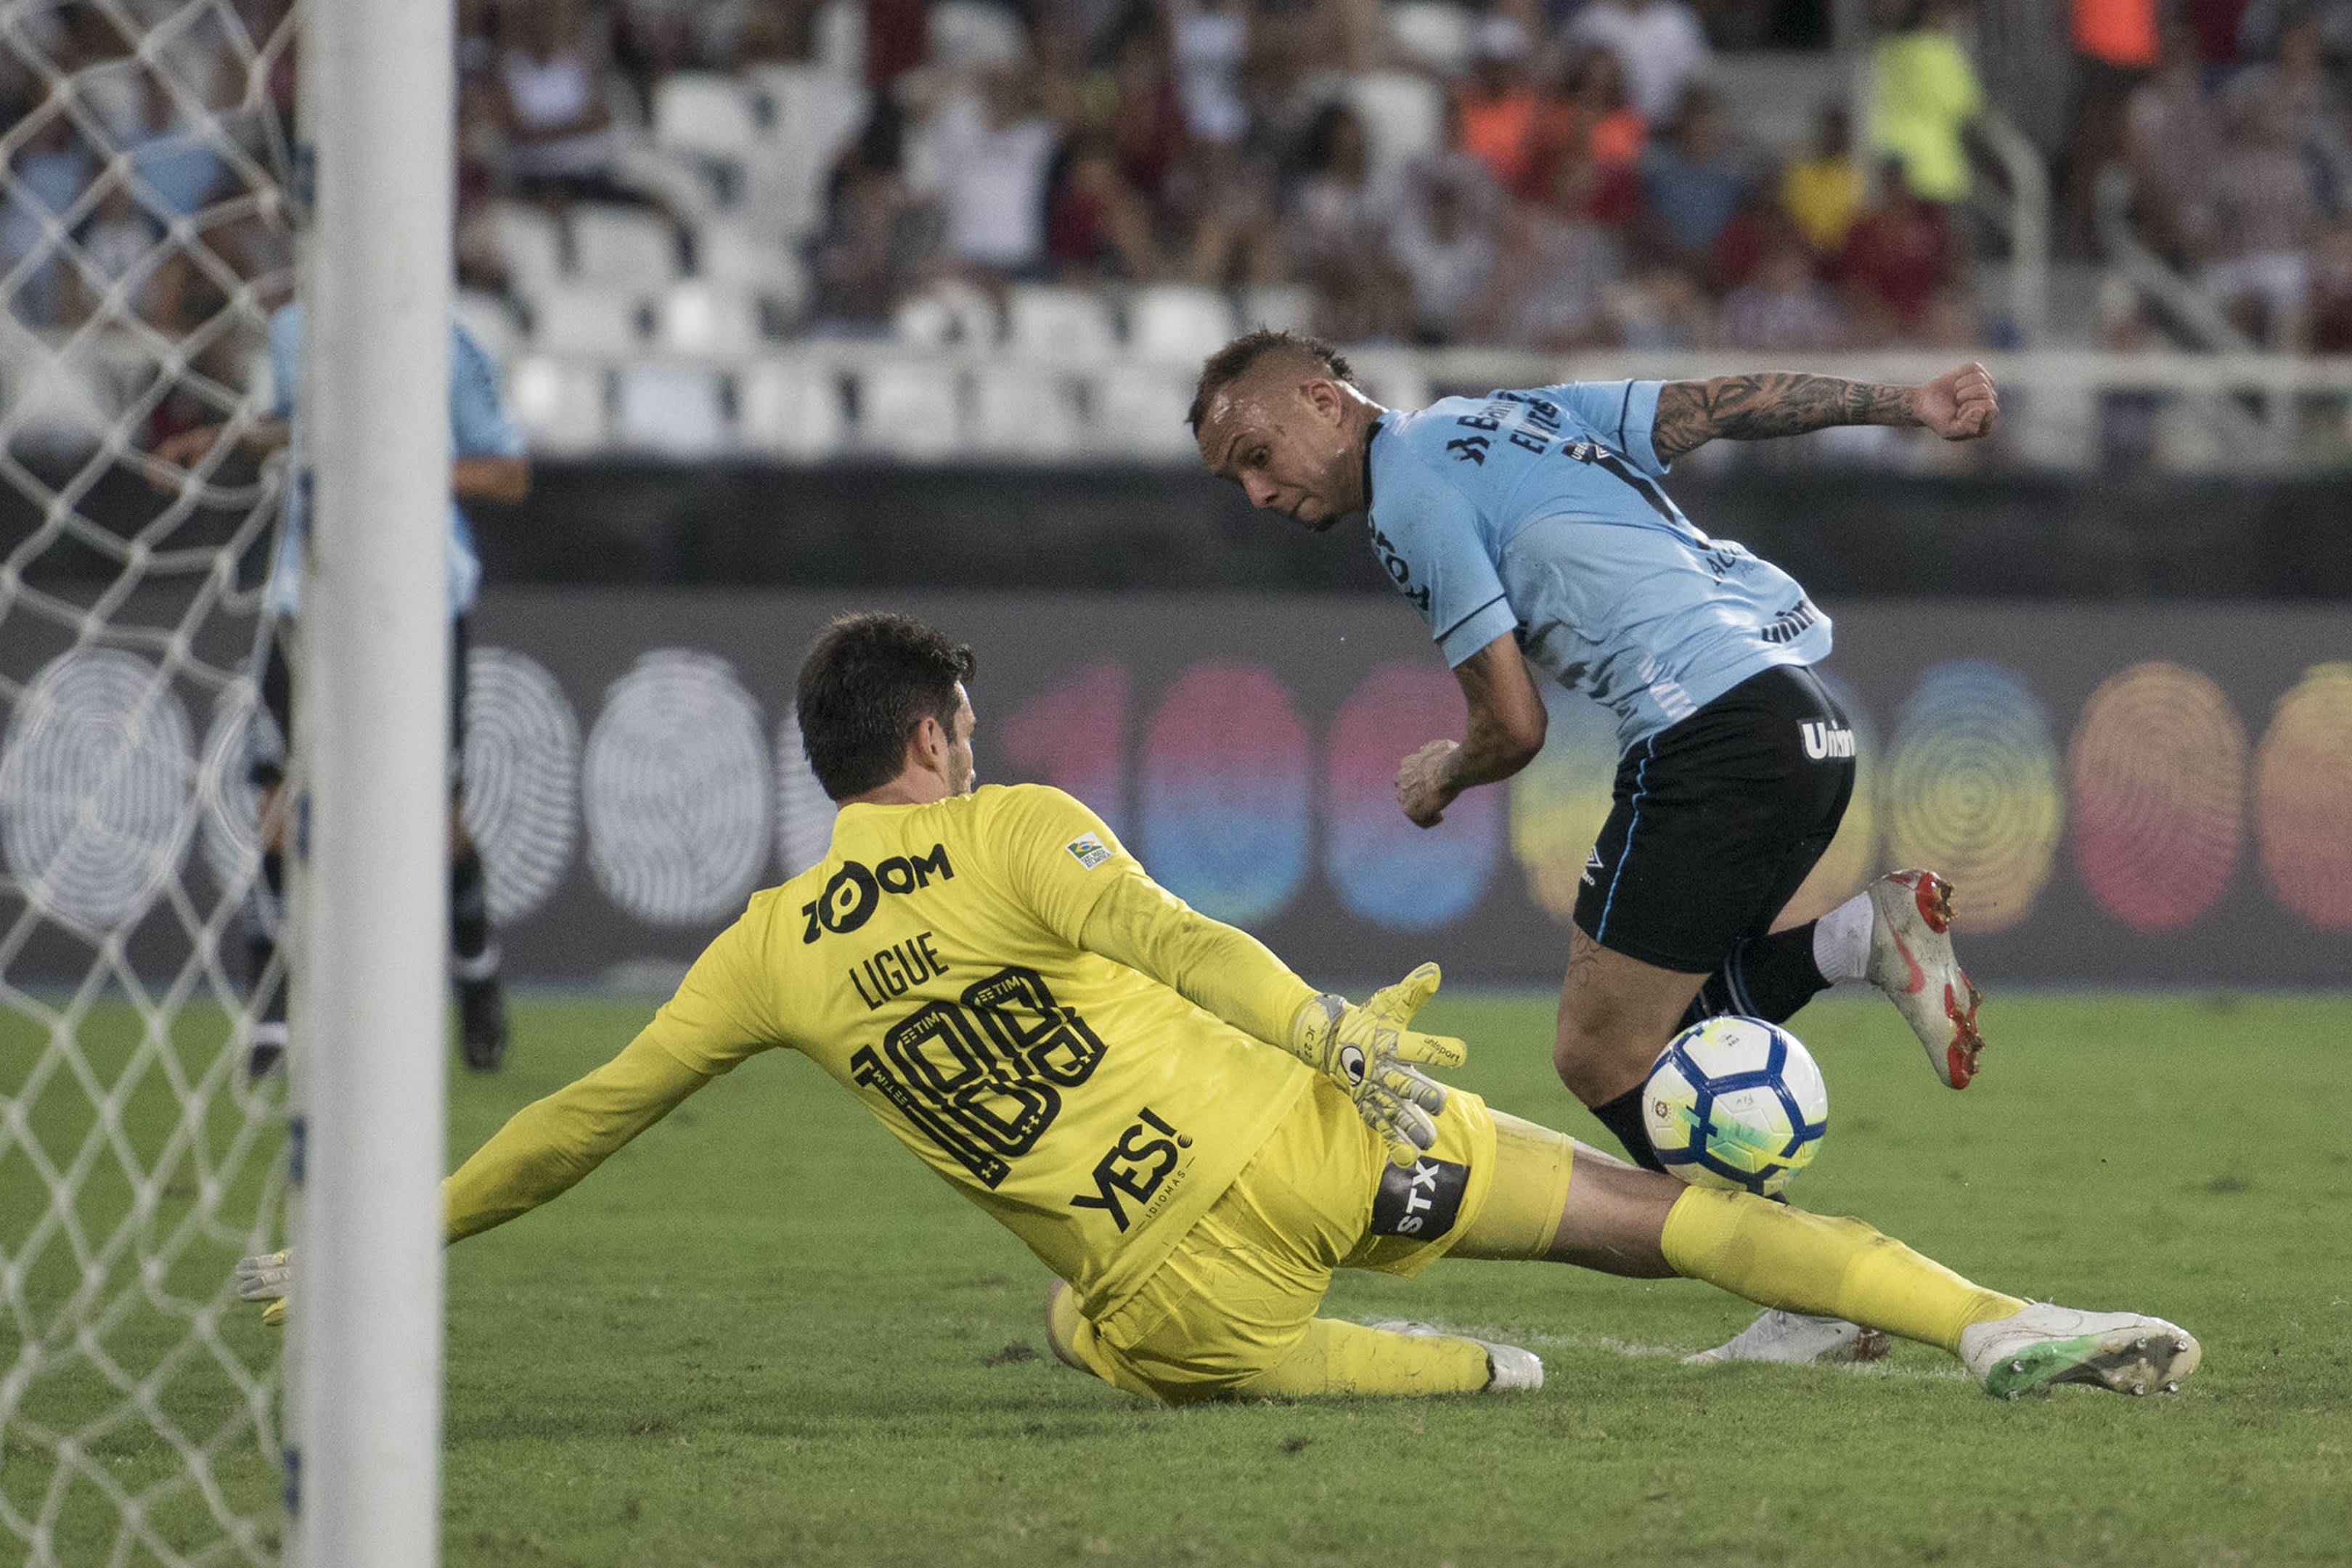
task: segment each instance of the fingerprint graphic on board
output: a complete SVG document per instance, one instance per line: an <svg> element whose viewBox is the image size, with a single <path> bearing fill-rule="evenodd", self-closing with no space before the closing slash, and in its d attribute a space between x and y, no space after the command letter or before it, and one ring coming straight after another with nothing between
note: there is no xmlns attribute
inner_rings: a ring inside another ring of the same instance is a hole
<svg viewBox="0 0 2352 1568"><path fill-rule="evenodd" d="M1545 682L1548 720L1545 745L1534 761L1510 781L1510 845L1526 878L1529 898L1558 922L1570 920L1589 854L1611 808L1618 757L1614 716L1598 703Z"/></svg>
<svg viewBox="0 0 2352 1568"><path fill-rule="evenodd" d="M1954 660L1929 667L1902 707L1884 768L1878 799L1890 858L1897 866L1933 868L1953 882L1967 931L1979 932L2004 930L2025 918L2049 878L2063 816L2056 755L2043 711L2015 671L1988 661Z"/></svg>
<svg viewBox="0 0 2352 1568"><path fill-rule="evenodd" d="M776 852L781 873L786 879L821 861L829 850L836 809L807 763L795 710L789 711L778 730L775 745Z"/></svg>
<svg viewBox="0 0 2352 1568"><path fill-rule="evenodd" d="M482 854L491 919L499 925L512 922L540 908L559 886L571 863L576 841L581 738L577 719L559 683L542 666L524 654L486 646L468 652L462 804L466 823Z"/></svg>
<svg viewBox="0 0 2352 1568"><path fill-rule="evenodd" d="M2318 665L2278 701L2255 760L2256 819L2262 867L2276 899L2285 908L2325 931L2352 930L2352 662Z"/></svg>
<svg viewBox="0 0 2352 1568"><path fill-rule="evenodd" d="M1786 925L1814 919L1854 895L1879 868L1875 792L1880 756L1878 738L1867 710L1849 687L1835 676L1816 669L1815 674L1846 718L1854 739L1854 786L1834 838L1779 918Z"/></svg>
<svg viewBox="0 0 2352 1568"><path fill-rule="evenodd" d="M201 844L205 864L217 885L225 890L249 889L258 875L260 847L257 829L260 791L251 781L252 765L259 759L282 763L286 749L274 721L260 705L257 687L250 675L239 675L226 685L215 699L197 773L196 793L202 816Z"/></svg>
<svg viewBox="0 0 2352 1568"><path fill-rule="evenodd" d="M83 647L63 654L42 668L17 701L0 747L0 855L32 905L92 935L132 926L177 870L193 833L189 792L194 767L191 723L165 678L148 661L122 650Z"/></svg>
<svg viewBox="0 0 2352 1568"><path fill-rule="evenodd" d="M632 670L611 686L585 747L582 799L593 872L604 892L622 909L650 924L675 926L713 921L739 912L765 862L771 828L770 762L760 709L724 658L685 650L665 649L643 654Z"/></svg>
<svg viewBox="0 0 2352 1568"><path fill-rule="evenodd" d="M2151 660L2133 666L2106 679L2088 699L2075 726L2069 754L2071 844L2077 873L2098 905L2124 924L2147 931L2178 930L2195 922L2224 891L2237 862L2243 814L2248 737L2227 697L2210 677L2173 663Z"/></svg>

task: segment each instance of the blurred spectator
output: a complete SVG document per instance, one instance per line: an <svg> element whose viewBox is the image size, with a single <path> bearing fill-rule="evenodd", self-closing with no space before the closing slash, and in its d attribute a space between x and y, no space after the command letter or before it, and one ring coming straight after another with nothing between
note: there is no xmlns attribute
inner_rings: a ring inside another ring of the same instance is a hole
<svg viewBox="0 0 2352 1568"><path fill-rule="evenodd" d="M1882 181L1881 204L1855 220L1835 268L1851 308L1870 337L1893 336L1916 324L1936 291L1958 280L1961 260L1958 238L1944 207L1914 193L1891 167Z"/></svg>
<svg viewBox="0 0 2352 1568"><path fill-rule="evenodd" d="M877 93L887 91L903 75L923 65L927 58L929 0L858 0L862 13L865 73L867 85Z"/></svg>
<svg viewBox="0 0 2352 1568"><path fill-rule="evenodd" d="M1521 192L1531 199L1548 199L1558 189L1560 164L1590 165L1593 173L1585 188L1585 212L1600 222L1621 225L1630 217L1639 195L1633 172L1647 142L1647 124L1625 98L1622 70L1612 52L1596 48L1573 57L1538 100L1531 120L1528 169Z"/></svg>
<svg viewBox="0 0 2352 1568"><path fill-rule="evenodd" d="M1419 342L1440 343L1449 341L1494 274L1496 264L1496 225L1503 197L1481 163L1463 153L1448 153L1422 162L1411 171L1390 227L1389 249L1411 289L1411 336Z"/></svg>
<svg viewBox="0 0 2352 1568"><path fill-rule="evenodd" d="M2332 172L2352 162L2352 150L2345 142L2346 100L2327 71L2319 21L2311 12L2297 12L2287 16L2277 33L2270 60L2243 68L2230 79L2221 96L2221 111L2226 120L2253 111L2283 114L2292 126L2299 148L2321 169ZM2331 205L2341 207L2352 196L2352 191L2330 190Z"/></svg>
<svg viewBox="0 0 2352 1568"><path fill-rule="evenodd" d="M1622 275L1619 246L1610 231L1586 216L1587 189L1594 166L1589 161L1558 165L1558 187L1549 201L1522 205L1505 217L1488 312L1473 323L1481 340L1517 349L1559 353L1609 342L1614 333L1608 311L1609 289Z"/></svg>
<svg viewBox="0 0 2352 1568"><path fill-rule="evenodd" d="M2063 200L2065 230L2073 248L2088 253L2095 227L2095 187L2099 173L2126 155L2125 108L2133 90L2160 58L2156 0L2070 0L2071 33L2074 51L2075 82L2068 142L2066 184Z"/></svg>
<svg viewBox="0 0 2352 1568"><path fill-rule="evenodd" d="M1197 142L1229 144L1240 142L1248 128L1248 112L1241 89L1241 72L1249 47L1247 0L1170 0L1170 28L1179 95L1188 135Z"/></svg>
<svg viewBox="0 0 2352 1568"><path fill-rule="evenodd" d="M503 37L499 66L507 173L516 193L529 198L634 200L614 182L615 150L604 100L604 56L587 35L578 0L520 0L499 10Z"/></svg>
<svg viewBox="0 0 2352 1568"><path fill-rule="evenodd" d="M1025 74L1016 67L995 67L983 73L978 95L959 91L940 108L935 128L945 215L945 248L951 258L984 271L1009 276L1033 275L1044 261L1046 184L1060 138L1055 124L1034 112Z"/></svg>
<svg viewBox="0 0 2352 1568"><path fill-rule="evenodd" d="M937 249L937 211L913 195L903 175L903 125L896 105L885 98L856 143L844 155L835 173L823 228L812 253L813 316L821 326L854 331L878 331L887 327L898 300L919 284Z"/></svg>
<svg viewBox="0 0 2352 1568"><path fill-rule="evenodd" d="M158 70L142 72L140 118L127 140L140 199L162 223L195 213L209 201L222 176L221 161L210 143L202 116L184 113L174 100L171 87Z"/></svg>
<svg viewBox="0 0 2352 1568"><path fill-rule="evenodd" d="M142 317L169 331L177 328L184 266L165 265L179 258L159 249L159 231L140 209L128 188L119 184L110 189L80 234L81 266L71 275L78 297L74 314L82 320L99 312L104 293L116 285L123 287L125 306Z"/></svg>
<svg viewBox="0 0 2352 1568"><path fill-rule="evenodd" d="M2247 107L2231 123L2216 170L2212 259L2199 281L2205 293L2249 334L2279 346L2290 346L2300 331L2308 287L2304 247L2319 215L2311 173L2300 150L2292 110L2284 102L2268 101Z"/></svg>
<svg viewBox="0 0 2352 1568"><path fill-rule="evenodd" d="M44 121L9 155L5 208L0 208L0 267L15 276L9 301L15 313L28 326L46 327L56 322L64 302L54 228L77 205L90 182L93 162L68 119L61 112Z"/></svg>
<svg viewBox="0 0 2352 1568"><path fill-rule="evenodd" d="M1111 78L1113 126L1123 177L1139 191L1154 199L1160 195L1185 147L1183 111L1170 65L1167 47L1159 26L1147 23L1128 28L1118 38Z"/></svg>
<svg viewBox="0 0 2352 1568"><path fill-rule="evenodd" d="M1154 240L1152 214L1148 203L1124 180L1114 143L1106 134L1089 133L1071 142L1048 209L1045 237L1046 255L1058 279L1076 283L1108 278L1147 282L1159 278L1163 270Z"/></svg>
<svg viewBox="0 0 2352 1568"><path fill-rule="evenodd" d="M1686 87L1704 75L1711 58L1706 37L1695 13L1681 0L1592 0L1574 18L1564 36L1570 47L1610 50L1622 68L1633 107L1650 123L1661 123L1675 113Z"/></svg>
<svg viewBox="0 0 2352 1568"><path fill-rule="evenodd" d="M1178 194L1178 221L1189 223L1192 235L1191 280L1220 289L1243 283L1276 284L1288 279L1287 257L1272 173L1260 159L1233 143L1208 143L1195 149Z"/></svg>
<svg viewBox="0 0 2352 1568"><path fill-rule="evenodd" d="M2146 244L2179 266L2197 255L2211 229L2214 195L2213 177L2221 149L2219 122L2201 89L2202 65L2197 56L2195 36L2176 26L2164 31L2160 68L2135 89L2126 105L2125 122L2126 160L2133 179L2137 218Z"/></svg>
<svg viewBox="0 0 2352 1568"><path fill-rule="evenodd" d="M2324 54L2339 67L2352 63L2352 6L2340 0L2246 0L2241 11L2206 1L2205 5L2191 4L2192 19L2203 9L2216 12L2215 25L2234 16L2235 26L2231 41L2235 48L2209 53L2207 58L2218 61L2266 58L2275 54L2282 36L2297 19L2307 18L2314 23L2320 37Z"/></svg>
<svg viewBox="0 0 2352 1568"><path fill-rule="evenodd" d="M1840 104L1830 103L1822 107L1811 151L1790 159L1782 170L1779 194L1780 205L1806 243L1821 257L1835 256L1862 207L1864 193L1861 167L1853 155L1848 111Z"/></svg>
<svg viewBox="0 0 2352 1568"><path fill-rule="evenodd" d="M1538 102L1525 71L1526 34L1517 23L1506 16L1487 15L1474 29L1473 68L1454 96L1454 147L1478 159L1506 190L1525 189L1536 149L1533 135Z"/></svg>
<svg viewBox="0 0 2352 1568"><path fill-rule="evenodd" d="M2352 221L2339 219L2327 225L2314 241L2309 251L2306 350L2315 353L2335 355L2352 353Z"/></svg>
<svg viewBox="0 0 2352 1568"><path fill-rule="evenodd" d="M1701 264L1754 184L1748 164L1730 144L1718 103L1709 90L1696 86L1686 92L1669 136L1644 153L1639 176L1649 244L1679 265L1695 268Z"/></svg>
<svg viewBox="0 0 2352 1568"><path fill-rule="evenodd" d="M1351 107L1337 102L1323 106L1310 125L1302 147L1300 172L1291 191L1285 226L1296 271L1317 293L1319 329L1339 342L1395 335L1402 329L1405 286L1386 248L1386 224L1393 195L1373 186L1364 122Z"/></svg>
<svg viewBox="0 0 2352 1568"><path fill-rule="evenodd" d="M1628 350L1673 351L1710 347L1713 342L1713 315L1706 292L1693 274L1675 267L1656 268L1608 290L1611 314L1619 342Z"/></svg>
<svg viewBox="0 0 2352 1568"><path fill-rule="evenodd" d="M1921 0L1906 29L1880 40L1874 49L1872 75L1873 154L1899 160L1911 192L1929 201L1950 205L1967 199L1972 185L1964 134L1982 109L1983 95L1977 73L1957 35L1963 16L1956 0Z"/></svg>
<svg viewBox="0 0 2352 1568"><path fill-rule="evenodd" d="M1771 352L1834 350L1847 346L1852 332L1835 297L1816 279L1812 254L1793 234L1769 250L1748 279L1725 298L1719 323L1720 342L1725 347Z"/></svg>

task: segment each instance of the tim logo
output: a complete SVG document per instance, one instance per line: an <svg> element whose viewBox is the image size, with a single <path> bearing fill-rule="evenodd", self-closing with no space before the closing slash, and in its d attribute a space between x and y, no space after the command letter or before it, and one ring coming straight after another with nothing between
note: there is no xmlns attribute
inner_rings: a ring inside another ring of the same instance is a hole
<svg viewBox="0 0 2352 1568"><path fill-rule="evenodd" d="M942 843L919 857L891 857L870 868L856 861L845 861L827 881L819 899L801 907L805 921L803 944L816 942L823 933L845 934L858 930L872 917L883 894L904 894L928 886L931 879L949 880L954 876Z"/></svg>
<svg viewBox="0 0 2352 1568"><path fill-rule="evenodd" d="M1370 1227L1371 1234L1429 1238L1445 1235L1454 1224L1466 1184L1467 1165L1423 1156L1408 1168L1386 1164L1373 1206Z"/></svg>
<svg viewBox="0 0 2352 1568"><path fill-rule="evenodd" d="M1129 1220L1124 1199L1132 1199L1138 1205L1148 1204L1181 1160L1180 1150L1192 1146L1191 1137L1181 1134L1147 1107L1139 1110L1137 1122L1130 1124L1094 1167L1095 1193L1073 1195L1070 1206L1101 1208L1109 1214L1118 1232L1129 1229Z"/></svg>
<svg viewBox="0 0 2352 1568"><path fill-rule="evenodd" d="M1801 728L1805 752L1811 760L1852 759L1855 754L1854 738L1850 729L1820 721L1801 721Z"/></svg>

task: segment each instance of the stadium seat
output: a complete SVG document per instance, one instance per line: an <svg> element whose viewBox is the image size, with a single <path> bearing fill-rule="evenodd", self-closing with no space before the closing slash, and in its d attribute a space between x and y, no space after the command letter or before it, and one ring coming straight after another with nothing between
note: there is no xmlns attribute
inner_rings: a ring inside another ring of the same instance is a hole
<svg viewBox="0 0 2352 1568"><path fill-rule="evenodd" d="M1444 0L1397 0L1385 7L1386 35L1392 48L1410 61L1447 75L1454 74L1468 63L1471 43L1470 18L1465 6Z"/></svg>
<svg viewBox="0 0 2352 1568"><path fill-rule="evenodd" d="M953 370L925 362L882 362L863 366L857 377L856 445L866 451L905 462L938 462L958 455L964 445L958 375Z"/></svg>
<svg viewBox="0 0 2352 1568"><path fill-rule="evenodd" d="M552 215L539 207L514 202L492 203L486 216L498 252L505 267L511 290L520 298L530 299L562 279L564 271L564 246L560 224Z"/></svg>
<svg viewBox="0 0 2352 1568"><path fill-rule="evenodd" d="M706 458L722 453L729 445L719 373L704 366L645 362L625 366L618 372L618 415L615 432L616 443L624 448L677 458Z"/></svg>
<svg viewBox="0 0 2352 1568"><path fill-rule="evenodd" d="M756 364L737 377L737 420L741 443L747 449L766 456L803 462L825 459L841 452L848 436L840 375L827 364L792 359L776 359Z"/></svg>
<svg viewBox="0 0 2352 1568"><path fill-rule="evenodd" d="M533 301L532 346L540 352L619 357L636 352L640 345L640 304L635 295L618 289L577 283L563 283L550 288Z"/></svg>
<svg viewBox="0 0 2352 1568"><path fill-rule="evenodd" d="M797 243L814 232L821 217L825 176L844 147L864 129L871 99L866 88L817 67L765 66L752 68L750 80L770 107L770 124L744 156L744 214L758 233Z"/></svg>
<svg viewBox="0 0 2352 1568"><path fill-rule="evenodd" d="M1118 345L1108 308L1100 294L1089 289L1041 285L1013 287L1007 299L1005 343L1014 353L1066 365L1102 363L1117 356Z"/></svg>
<svg viewBox="0 0 2352 1568"><path fill-rule="evenodd" d="M515 369L509 395L514 416L528 435L532 451L555 456L586 455L605 447L609 435L605 371L601 367L568 363L533 355L523 360Z"/></svg>
<svg viewBox="0 0 2352 1568"><path fill-rule="evenodd" d="M478 289L458 289L452 297L452 316L502 371L510 366L522 343L523 332L510 304L500 295Z"/></svg>
<svg viewBox="0 0 2352 1568"><path fill-rule="evenodd" d="M650 295L667 288L679 274L676 233L667 218L657 212L639 207L610 205L585 205L573 208L571 220L574 276L582 280Z"/></svg>
<svg viewBox="0 0 2352 1568"><path fill-rule="evenodd" d="M806 307L809 285L806 270L797 256L778 240L761 238L744 224L730 219L716 219L705 223L695 231L697 275L712 282L727 285L773 303L785 318L796 318Z"/></svg>
<svg viewBox="0 0 2352 1568"><path fill-rule="evenodd" d="M5 342L0 342L0 447L22 456L79 460L98 449L122 410L118 397L88 353L59 353L10 321L5 326Z"/></svg>
<svg viewBox="0 0 2352 1568"><path fill-rule="evenodd" d="M975 372L972 380L971 446L978 454L1000 458L1065 459L1077 455L1084 447L1074 390L1066 377L1049 371L1020 366L994 366Z"/></svg>
<svg viewBox="0 0 2352 1568"><path fill-rule="evenodd" d="M736 356L758 350L762 337L758 309L751 296L733 286L707 279L686 279L675 285L657 302L655 314L655 342L665 353L690 356Z"/></svg>
<svg viewBox="0 0 2352 1568"><path fill-rule="evenodd" d="M1234 336L1234 316L1231 304L1222 291L1189 285L1160 285L1139 289L1129 303L1129 348L1133 356L1151 362L1197 366L1200 361Z"/></svg>
<svg viewBox="0 0 2352 1568"><path fill-rule="evenodd" d="M901 301L893 313L893 332L899 342L910 347L937 350L959 344L969 347L993 347L1002 334L996 305L985 293L968 284L948 279Z"/></svg>
<svg viewBox="0 0 2352 1568"><path fill-rule="evenodd" d="M1358 73L1348 78L1344 96L1364 121L1374 177L1381 178L1395 173L1414 159L1435 153L1444 145L1446 113L1445 96L1437 82L1409 71L1385 70Z"/></svg>
<svg viewBox="0 0 2352 1568"><path fill-rule="evenodd" d="M1244 291L1241 324L1244 331L1265 327L1277 330L1311 331L1315 298L1311 287L1301 285L1250 285Z"/></svg>
<svg viewBox="0 0 2352 1568"><path fill-rule="evenodd" d="M1029 53L1021 25L1010 8L979 0L939 0L929 8L927 28L928 51L932 63L951 69L974 69L1021 63Z"/></svg>
<svg viewBox="0 0 2352 1568"><path fill-rule="evenodd" d="M733 79L718 73L680 71L663 79L656 88L653 107L653 140L665 150L718 161L740 160L759 134L751 95Z"/></svg>
<svg viewBox="0 0 2352 1568"><path fill-rule="evenodd" d="M1193 374L1171 366L1121 364L1108 367L1096 377L1093 387L1092 446L1104 456L1133 460L1192 462L1198 459L1192 435L1185 421L1193 390Z"/></svg>

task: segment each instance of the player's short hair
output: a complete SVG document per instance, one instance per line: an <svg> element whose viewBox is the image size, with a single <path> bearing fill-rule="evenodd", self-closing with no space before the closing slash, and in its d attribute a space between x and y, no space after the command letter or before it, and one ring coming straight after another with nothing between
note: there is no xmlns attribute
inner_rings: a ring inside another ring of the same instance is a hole
<svg viewBox="0 0 2352 1568"><path fill-rule="evenodd" d="M837 616L818 637L802 664L796 688L797 717L804 754L822 788L836 801L877 788L898 775L904 766L908 742L922 717L932 717L951 732L958 706L957 684L971 679L977 666L972 650L911 616L890 613L861 613Z"/></svg>
<svg viewBox="0 0 2352 1568"><path fill-rule="evenodd" d="M1355 385L1354 373L1347 359L1328 342L1307 333L1262 327L1238 337L1208 357L1203 364L1186 423L1197 433L1215 395L1270 354L1287 353L1302 356L1320 364L1332 378Z"/></svg>

